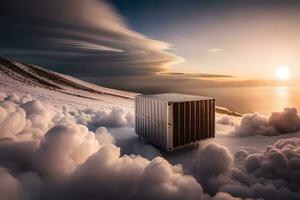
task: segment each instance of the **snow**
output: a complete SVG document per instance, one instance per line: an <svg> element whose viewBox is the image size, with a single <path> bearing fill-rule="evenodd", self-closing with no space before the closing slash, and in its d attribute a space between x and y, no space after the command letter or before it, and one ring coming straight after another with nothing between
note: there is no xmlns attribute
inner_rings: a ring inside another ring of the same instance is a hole
<svg viewBox="0 0 300 200"><path fill-rule="evenodd" d="M99 91L100 94L97 94L60 85L58 85L64 89L60 90L55 90L44 87L39 85L35 82L28 78L23 76L11 70L8 72L9 76L5 73L0 73L0 89L1 93L10 94L16 94L22 96L29 94L34 98L51 104L56 107L68 106L75 109L93 108L97 109L106 110L110 110L117 106L123 109L128 110L133 110L133 99L136 93L124 92L119 92L115 90L98 86L88 83L84 82L72 77L63 75L63 77L71 81L90 87L95 90ZM27 72L30 71L26 66L19 63L14 63L21 69ZM48 80L46 81L53 84L54 81ZM4 66L0 62L0 66ZM49 69L44 71L49 72Z"/></svg>

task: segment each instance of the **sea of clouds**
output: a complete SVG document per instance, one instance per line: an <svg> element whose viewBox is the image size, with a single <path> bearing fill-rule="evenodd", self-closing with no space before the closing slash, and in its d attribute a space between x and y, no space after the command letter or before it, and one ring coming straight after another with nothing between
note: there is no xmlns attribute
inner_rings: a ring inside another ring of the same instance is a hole
<svg viewBox="0 0 300 200"><path fill-rule="evenodd" d="M300 131L300 117L296 108L286 108L281 112L273 112L270 116L266 116L256 113L246 114L242 117L240 122L237 123L228 116L226 115L218 119L218 123L220 124L234 126L234 130L230 133L235 136L253 136L257 135L270 136L274 136L283 134L292 133Z"/></svg>
<svg viewBox="0 0 300 200"><path fill-rule="evenodd" d="M193 158L192 169L189 174L184 173L182 165L174 165L161 156L154 156L151 160L137 154L133 155L122 154L115 137L109 130L121 131L134 125L134 114L118 108L108 111L88 109L78 110L72 110L66 106L55 108L48 104L34 99L29 95L24 96L0 94L0 200L39 199L161 199L197 199L211 200L266 199L300 199L300 138L281 139L260 153L250 153L244 150L231 154L227 147L214 143L210 143L199 148ZM231 134L235 137L255 135L260 134L270 136L299 130L299 117L295 109L286 109L280 113L273 113L268 119L254 114L243 116L241 123L233 122L229 119L223 119L217 122L234 126ZM156 152L156 148L147 148L148 151ZM142 145L135 148L142 149Z"/></svg>

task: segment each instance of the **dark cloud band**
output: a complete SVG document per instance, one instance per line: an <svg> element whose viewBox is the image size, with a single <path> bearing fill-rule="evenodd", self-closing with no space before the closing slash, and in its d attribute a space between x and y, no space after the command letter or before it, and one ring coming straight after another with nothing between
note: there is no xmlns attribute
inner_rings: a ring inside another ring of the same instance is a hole
<svg viewBox="0 0 300 200"><path fill-rule="evenodd" d="M129 29L121 17L116 13L112 7L102 0L73 1L69 0L59 1L42 1L32 0L26 1L26 5L15 0L5 0L1 2L0 14L1 30L2 37L0 39L1 46L0 53L18 59L18 60L44 66L51 66L51 69L74 75L91 76L120 75L132 75L149 74L162 71L171 64L182 61L182 59L165 51L170 47L166 43L150 39L140 34Z"/></svg>

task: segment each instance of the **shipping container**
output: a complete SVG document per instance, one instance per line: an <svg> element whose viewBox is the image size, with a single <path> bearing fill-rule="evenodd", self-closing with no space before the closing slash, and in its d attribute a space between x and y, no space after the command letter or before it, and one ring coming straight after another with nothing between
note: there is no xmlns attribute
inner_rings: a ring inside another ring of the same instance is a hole
<svg viewBox="0 0 300 200"><path fill-rule="evenodd" d="M165 150L170 151L198 141L202 139L215 137L215 99L213 98L183 94L169 93L164 94L142 95L135 96L135 131L139 136L144 138L151 143Z"/></svg>

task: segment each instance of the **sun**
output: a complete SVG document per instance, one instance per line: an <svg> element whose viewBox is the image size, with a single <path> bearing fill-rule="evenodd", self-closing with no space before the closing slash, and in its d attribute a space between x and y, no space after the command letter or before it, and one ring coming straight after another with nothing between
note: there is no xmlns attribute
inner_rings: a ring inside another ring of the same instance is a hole
<svg viewBox="0 0 300 200"><path fill-rule="evenodd" d="M275 74L276 72L276 75L277 79L282 80L284 80L289 79L290 75L290 71L288 67L284 66L279 67L277 68Z"/></svg>

